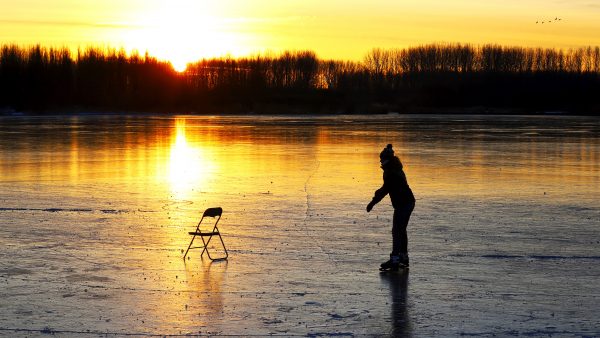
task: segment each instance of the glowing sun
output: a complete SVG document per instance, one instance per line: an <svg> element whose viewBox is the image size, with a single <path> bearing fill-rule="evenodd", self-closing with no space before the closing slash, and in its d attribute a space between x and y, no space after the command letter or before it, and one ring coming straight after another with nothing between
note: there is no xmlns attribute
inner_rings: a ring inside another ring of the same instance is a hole
<svg viewBox="0 0 600 338"><path fill-rule="evenodd" d="M152 55L171 62L176 71L184 71L188 63L196 61L204 57L222 56L226 54L239 55L239 44L234 33L225 31L225 20L216 16L213 2L193 0L172 0L152 3L146 11L139 14L135 28L130 30L125 38L125 42L130 48L134 48L143 52L147 51Z"/></svg>

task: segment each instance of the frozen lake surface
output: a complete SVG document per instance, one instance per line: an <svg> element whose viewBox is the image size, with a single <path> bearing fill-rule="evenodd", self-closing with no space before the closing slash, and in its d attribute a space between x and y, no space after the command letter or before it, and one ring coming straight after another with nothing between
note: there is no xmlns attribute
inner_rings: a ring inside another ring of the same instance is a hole
<svg viewBox="0 0 600 338"><path fill-rule="evenodd" d="M53 334L68 337L115 335L400 336L600 336L600 119L570 117L386 116L288 117L160 117L156 116L0 117L0 335L9 337ZM394 144L418 201L409 226L410 271L382 275L377 268L390 252L392 207L387 197L368 215L364 208L382 182L377 155L388 142ZM213 262L200 259L197 249L186 262L181 258L203 209L216 206L224 208L220 228L230 253L229 261Z"/></svg>

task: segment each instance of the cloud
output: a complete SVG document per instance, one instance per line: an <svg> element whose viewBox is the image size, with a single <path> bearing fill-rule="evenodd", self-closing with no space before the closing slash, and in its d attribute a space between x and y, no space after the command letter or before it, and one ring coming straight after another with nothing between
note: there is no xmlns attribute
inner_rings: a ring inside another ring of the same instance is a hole
<svg viewBox="0 0 600 338"><path fill-rule="evenodd" d="M561 5L567 5L567 6L579 8L584 9L600 9L600 3L594 1L584 0L555 0L554 3Z"/></svg>
<svg viewBox="0 0 600 338"><path fill-rule="evenodd" d="M244 17L228 18L224 19L225 22L234 23L265 23L278 24L294 22L311 21L316 19L316 16L286 16L282 17Z"/></svg>
<svg viewBox="0 0 600 338"><path fill-rule="evenodd" d="M0 20L0 24L4 23L4 24L27 25L55 26L87 27L96 28L121 29L129 29L142 28L142 26L129 24L113 23L101 23L70 21L55 21L33 20Z"/></svg>

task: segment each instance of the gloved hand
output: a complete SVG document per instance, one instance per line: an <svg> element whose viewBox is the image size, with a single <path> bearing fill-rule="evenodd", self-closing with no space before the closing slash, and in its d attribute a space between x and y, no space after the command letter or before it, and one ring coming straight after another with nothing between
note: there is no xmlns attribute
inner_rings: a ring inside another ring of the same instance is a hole
<svg viewBox="0 0 600 338"><path fill-rule="evenodd" d="M367 206L366 209L367 212L370 212L372 209L374 205L371 201Z"/></svg>

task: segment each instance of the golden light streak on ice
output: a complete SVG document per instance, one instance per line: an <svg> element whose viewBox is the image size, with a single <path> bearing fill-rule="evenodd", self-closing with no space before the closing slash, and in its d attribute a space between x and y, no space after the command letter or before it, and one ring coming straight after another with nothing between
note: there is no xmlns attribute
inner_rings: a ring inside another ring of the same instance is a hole
<svg viewBox="0 0 600 338"><path fill-rule="evenodd" d="M209 177L215 166L211 161L209 161L202 148L189 143L186 134L186 123L185 119L177 119L175 122L175 134L170 149L168 178L171 191L176 199L186 199L195 190L200 190Z"/></svg>

